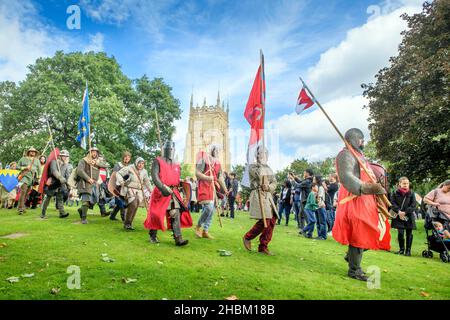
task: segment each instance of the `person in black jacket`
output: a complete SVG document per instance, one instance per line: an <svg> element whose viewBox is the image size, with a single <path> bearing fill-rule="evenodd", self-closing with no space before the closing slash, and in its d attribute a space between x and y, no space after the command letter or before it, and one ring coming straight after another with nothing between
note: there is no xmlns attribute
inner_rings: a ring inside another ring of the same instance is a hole
<svg viewBox="0 0 450 320"><path fill-rule="evenodd" d="M399 250L396 254L403 254L406 256L411 256L411 250L413 239L412 230L416 229L415 218L414 212L416 208L415 194L410 189L410 184L408 178L402 176L399 180L398 189L392 193L391 198L392 207L390 208L398 215L392 220L391 227L399 230L398 231ZM405 247L405 230L406 232L406 250Z"/></svg>
<svg viewBox="0 0 450 320"><path fill-rule="evenodd" d="M285 225L288 226L289 221L289 217L293 202L291 188L292 188L290 180L286 180L282 189L281 188L279 207L279 216L278 225L280 225L282 217L284 211L286 223Z"/></svg>
<svg viewBox="0 0 450 320"><path fill-rule="evenodd" d="M301 180L296 176L292 174L293 182L293 188L299 190L300 196L300 202L301 204L300 209L300 213L296 213L298 217L297 221L299 225L299 233L301 234L303 229L307 223L306 218L306 214L304 208L308 196L311 191L311 188L313 181L314 172L310 169L306 169L303 173L303 180ZM294 197L294 202L296 199Z"/></svg>

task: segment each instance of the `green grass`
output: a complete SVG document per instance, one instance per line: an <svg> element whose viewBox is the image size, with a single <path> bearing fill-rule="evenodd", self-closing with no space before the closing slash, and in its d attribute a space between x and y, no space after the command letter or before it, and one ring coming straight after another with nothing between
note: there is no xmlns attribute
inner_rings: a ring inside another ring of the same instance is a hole
<svg viewBox="0 0 450 320"><path fill-rule="evenodd" d="M223 299L234 294L240 299L450 299L450 264L442 263L437 255L432 259L421 258L421 252L426 248L422 221L418 223L418 230L414 232L413 257L398 256L392 253L379 251L369 251L364 254L363 267L378 266L381 271L381 289L368 289L366 283L350 279L346 276L347 266L343 258L346 248L330 238L326 241L317 241L298 237L295 226L276 226L270 248L277 255L272 257L247 252L242 245L242 237L255 221L248 218L247 214L238 211L236 220L223 219L223 229L219 225L216 217L210 232L216 240L196 239L192 229L183 229L184 237L191 242L186 247L175 247L169 232L159 234L161 244L153 245L148 242L148 234L142 224L146 215L141 208L135 220L136 232L125 232L120 222L113 222L106 218L101 218L97 212L90 212L88 225L74 224L79 220L75 208L69 208L70 216L66 219L59 219L55 209L48 209L49 220L39 220L39 210L29 210L24 216L18 216L15 210L0 210L0 236L18 232L27 233L24 237L13 239L0 238L0 299ZM81 290L69 290L66 285L68 275L66 271L69 265L78 265L81 270ZM34 277L22 278L16 283L9 283L6 279L12 276L19 276L34 273ZM219 248L232 251L232 256L222 258L218 253ZM393 231L392 251L397 251L396 231ZM114 259L114 263L102 262L103 253ZM123 283L122 278L138 279L133 283ZM60 288L59 294L50 294L51 288ZM198 218L198 214L193 214L194 223ZM253 240L253 247L257 248L257 241Z"/></svg>

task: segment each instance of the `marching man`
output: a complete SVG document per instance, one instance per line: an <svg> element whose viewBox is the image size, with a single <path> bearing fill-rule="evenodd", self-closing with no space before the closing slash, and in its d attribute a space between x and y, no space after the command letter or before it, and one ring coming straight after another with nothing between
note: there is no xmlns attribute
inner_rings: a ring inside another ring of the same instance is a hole
<svg viewBox="0 0 450 320"><path fill-rule="evenodd" d="M145 228L149 229L150 243L159 243L157 236L157 230L166 231L164 219L167 221L167 228L172 230L176 246L183 246L188 244L188 240L183 240L181 230L181 228L192 227L192 219L190 215L189 210L183 202L182 198L178 189L180 182L181 169L179 164L174 161L175 147L174 143L170 139L164 144L162 157L157 157L153 162L151 172L152 180L156 187L153 190L146 220L144 223Z"/></svg>
<svg viewBox="0 0 450 320"><path fill-rule="evenodd" d="M147 206L148 201L145 194L144 186L150 194L152 190L147 170L143 167L145 166L145 161L142 157L138 157L135 161L134 165L127 166L118 171L116 177L116 184L121 186L121 195L125 197L127 204L127 209L124 224L124 228L127 230L134 230L132 224L137 211L140 206Z"/></svg>
<svg viewBox="0 0 450 320"><path fill-rule="evenodd" d="M36 158L38 155L38 151L32 147L27 150L26 155L19 160L17 164L18 169L22 171L21 172L18 178L21 183L20 190L20 194L18 204L18 214L20 215L25 212L25 200L28 195L28 193L35 183L40 183L36 180L40 175L41 168L39 160Z"/></svg>
<svg viewBox="0 0 450 320"><path fill-rule="evenodd" d="M219 150L217 145L211 145L209 154L203 151L200 151L197 157L196 172L196 176L198 180L198 203L202 205L202 213L197 223L195 230L197 237L202 238L213 239L213 238L208 231L211 224L215 209L216 191L216 187L221 187L228 195L228 191L223 180L223 175L220 162L218 158L219 154ZM203 232L201 229L203 226Z"/></svg>
<svg viewBox="0 0 450 320"><path fill-rule="evenodd" d="M271 240L276 221L278 217L277 214L278 210L273 200L273 196L277 186L276 180L272 170L267 164L268 152L265 147L259 146L256 151L257 162L249 166L250 185L251 191L249 200L250 202L250 217L258 220L254 226L244 235L243 242L246 249L251 251L251 241L261 234L259 240L260 242L258 252L267 255L274 255L267 249L268 245ZM264 226L262 210L264 210L264 214L266 221L267 227Z"/></svg>
<svg viewBox="0 0 450 320"><path fill-rule="evenodd" d="M368 278L361 268L361 263L363 252L368 249L379 250L377 249L390 250L390 235L384 220L380 217L378 212L376 195L381 195L387 193L380 183L372 183L370 178L360 166L357 160L347 148L344 148L338 155L336 159L336 169L341 185L339 192L335 224L332 230L333 238L341 244L349 246L347 255L345 258L348 262L349 269L348 276L355 279L367 282ZM365 162L370 174L370 167L362 152L364 145L364 136L361 130L355 128L348 130L345 134L345 138L358 155L363 164Z"/></svg>

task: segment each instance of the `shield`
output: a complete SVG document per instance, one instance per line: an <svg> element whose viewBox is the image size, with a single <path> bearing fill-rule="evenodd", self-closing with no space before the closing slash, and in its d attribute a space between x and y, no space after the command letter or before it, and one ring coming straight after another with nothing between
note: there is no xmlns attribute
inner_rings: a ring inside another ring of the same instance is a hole
<svg viewBox="0 0 450 320"><path fill-rule="evenodd" d="M190 204L192 197L192 188L190 183L182 181L184 182L181 183L183 195L183 203L186 208L190 209Z"/></svg>
<svg viewBox="0 0 450 320"><path fill-rule="evenodd" d="M388 188L389 188L388 181L388 176L386 170L382 165L375 163L370 163L370 167L375 175L376 179L377 177L377 182L381 184L387 192L389 191Z"/></svg>
<svg viewBox="0 0 450 320"><path fill-rule="evenodd" d="M108 184L108 191L112 194L117 197L120 197L120 186L117 186L116 183L116 172L113 172L110 177Z"/></svg>

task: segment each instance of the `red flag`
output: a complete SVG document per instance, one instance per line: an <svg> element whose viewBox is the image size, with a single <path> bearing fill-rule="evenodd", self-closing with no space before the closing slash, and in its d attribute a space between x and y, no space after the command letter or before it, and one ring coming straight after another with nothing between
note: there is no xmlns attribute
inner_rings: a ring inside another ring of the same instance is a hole
<svg viewBox="0 0 450 320"><path fill-rule="evenodd" d="M247 120L251 126L251 130L250 145L256 143L262 139L264 125L263 112L264 114L263 105L263 101L265 94L265 81L264 76L261 71L261 66L259 66L248 100L244 114L244 116Z"/></svg>
<svg viewBox="0 0 450 320"><path fill-rule="evenodd" d="M306 88L302 88L299 94L299 96L297 102L296 110L297 114L299 114L303 111L309 108L314 105L314 101L309 97L305 89Z"/></svg>
<svg viewBox="0 0 450 320"><path fill-rule="evenodd" d="M43 194L45 184L48 179L48 171L52 160L56 160L60 153L60 152L58 148L55 148L54 151L52 151L47 159L46 163L44 167L40 182L39 187L39 193Z"/></svg>

